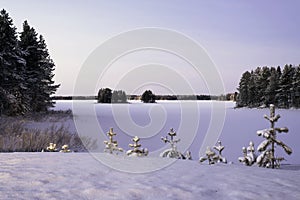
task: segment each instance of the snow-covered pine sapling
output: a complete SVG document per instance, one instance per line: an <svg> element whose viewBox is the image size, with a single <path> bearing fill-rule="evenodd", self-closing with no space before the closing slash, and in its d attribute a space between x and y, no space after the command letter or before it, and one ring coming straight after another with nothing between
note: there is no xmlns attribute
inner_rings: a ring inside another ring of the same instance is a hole
<svg viewBox="0 0 300 200"><path fill-rule="evenodd" d="M185 159L190 160L192 160L191 152L189 151L188 150L185 154Z"/></svg>
<svg viewBox="0 0 300 200"><path fill-rule="evenodd" d="M203 162L207 160L208 160L209 165L210 164L214 164L215 163L214 161L214 157L216 153L213 151L211 149L208 145L205 153L206 157L200 157L199 161L202 163Z"/></svg>
<svg viewBox="0 0 300 200"><path fill-rule="evenodd" d="M148 155L148 151L145 147L145 150L144 148L140 148L141 146L142 145L138 143L140 139L136 136L131 140L135 143L131 144L129 144L129 147L134 148L132 149L127 151L126 154L129 156L134 156L139 157L146 156Z"/></svg>
<svg viewBox="0 0 300 200"><path fill-rule="evenodd" d="M175 139L176 135L176 133L173 128L171 128L169 133L167 134L171 137L169 139L168 136L164 137L161 138L163 142L168 143L170 143L171 147L171 148L165 150L159 155L162 157L174 158L179 159L185 159L185 156L180 152L177 149L176 143L180 142L180 139ZM191 154L190 157L191 159Z"/></svg>
<svg viewBox="0 0 300 200"><path fill-rule="evenodd" d="M213 149L217 151L219 153L217 153L214 151L208 146L205 153L206 156L204 157L200 157L199 161L202 162L206 161L207 159L209 164L222 163L227 163L227 159L226 158L222 156L222 151L223 151L225 147L221 145L223 144L221 142L220 139L214 147L213 145Z"/></svg>
<svg viewBox="0 0 300 200"><path fill-rule="evenodd" d="M60 152L64 153L68 153L72 151L70 150L68 145L66 144L64 145L63 145L60 151Z"/></svg>
<svg viewBox="0 0 300 200"><path fill-rule="evenodd" d="M52 143L50 143L48 147L45 149L49 152L57 152L58 151L56 147L56 144Z"/></svg>
<svg viewBox="0 0 300 200"><path fill-rule="evenodd" d="M117 155L118 152L123 152L123 149L118 147L118 142L113 139L113 135L114 136L117 134L113 132L113 128L110 128L109 132L107 134L109 138L109 140L108 141L104 141L105 147L104 152L109 152L107 153L113 154L115 151Z"/></svg>
<svg viewBox="0 0 300 200"><path fill-rule="evenodd" d="M221 145L223 144L221 142L220 139L217 143L217 145L213 146L213 150L214 148L218 153L218 155L216 155L215 160L218 162L227 163L227 159L226 158L222 156L222 151L223 151L225 147Z"/></svg>
<svg viewBox="0 0 300 200"><path fill-rule="evenodd" d="M279 128L275 127L275 122L277 122L280 117L280 115L275 115L275 107L272 103L270 106L270 116L264 115L264 119L265 117L271 124L270 128L268 129L261 130L257 131L257 135L265 138L265 140L259 145L257 149L257 150L262 153L258 156L256 161L259 166L265 167L278 168L280 167L280 162L285 158L279 157L275 157L275 145L281 146L288 155L292 154L292 149L285 144L281 141L277 139L277 132L280 133L286 133L288 132L288 128L284 127L285 128Z"/></svg>
<svg viewBox="0 0 300 200"><path fill-rule="evenodd" d="M250 166L254 164L256 160L256 157L254 144L251 140L247 148L245 147L242 148L243 153L243 157L239 157L238 160L246 165L246 166Z"/></svg>

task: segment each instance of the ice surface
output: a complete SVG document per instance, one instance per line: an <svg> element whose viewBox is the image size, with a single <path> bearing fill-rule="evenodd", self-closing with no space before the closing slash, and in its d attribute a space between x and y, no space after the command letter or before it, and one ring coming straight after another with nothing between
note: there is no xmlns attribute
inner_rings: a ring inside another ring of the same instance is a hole
<svg viewBox="0 0 300 200"><path fill-rule="evenodd" d="M141 138L142 145L149 150L150 154L157 151L156 156L169 146L161 142L160 138L168 133L171 127L175 129L179 138L184 139L186 135L191 134L184 132L177 132L181 122L182 113L180 109L182 104L187 105L194 103L193 101L159 101L155 104L144 104L137 101L131 101L130 104L96 104L96 101L76 101L85 104L93 104L98 120L99 125L103 129L104 135L112 126L116 133L119 146L127 150L132 137L136 134ZM246 108L234 109L235 102L225 102L226 114L224 125L219 139L226 148L222 153L227 158L228 162L238 162L238 157L242 156L242 147L248 145L249 141L253 141L256 146L262 142L263 138L257 136L256 132L269 127L269 123L263 118L264 114L269 114L269 109L248 109ZM285 154L281 148L276 149L276 156L284 156L286 160L281 163L290 164L300 164L300 145L298 144L300 140L300 125L297 120L300 115L300 109L277 109L276 112L282 116L276 125L279 127L288 127L290 131L286 134L278 134L278 139L284 142L293 149L293 153L289 156ZM182 152L190 149L193 159L200 159L199 151L209 126L212 115L211 113L212 107L211 101L197 101L200 118L196 135L188 149L183 149L180 145L181 141L178 146L178 150ZM150 137L142 138L141 132L129 131L125 132L123 127L116 123L116 119L126 119L129 117L122 111L125 107L128 111L132 122L141 127L145 127L145 131L155 118L159 118L158 128L154 134ZM55 109L62 110L72 109L72 101L57 101ZM72 132L77 130L72 120L67 121L69 127ZM83 123L88 124L90 120L89 116L82 117ZM104 141L99 141L100 146ZM187 120L193 120L193 117ZM161 125L160 121L164 122ZM221 104L224 102L217 102Z"/></svg>

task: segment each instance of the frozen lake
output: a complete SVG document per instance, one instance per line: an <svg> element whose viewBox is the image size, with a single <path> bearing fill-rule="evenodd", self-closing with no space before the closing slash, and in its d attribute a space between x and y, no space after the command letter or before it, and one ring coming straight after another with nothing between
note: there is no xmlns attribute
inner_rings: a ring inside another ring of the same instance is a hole
<svg viewBox="0 0 300 200"><path fill-rule="evenodd" d="M74 117L77 121L76 126L71 119L68 125L72 131L79 131L81 135L86 135L97 139L100 152L103 148L103 137L111 126L117 134L116 138L123 149L128 150L128 144L132 143L131 138L135 135L141 137L141 144L151 152L158 152L155 155L167 146L162 142L160 138L166 135L171 128L175 129L183 144L178 144L178 149L182 151L191 150L193 159L199 159L199 152L201 147L205 148L202 144L205 137L210 134L209 129L214 129L215 124L221 127L217 138L213 138L215 142L219 138L225 147L223 154L229 162L238 163L237 158L242 155L242 146L248 146L250 140L254 141L255 147L264 139L256 135L256 131L262 129L269 128L270 124L263 116L265 114L269 115L269 109L251 109L243 108L234 110L235 102L189 101L159 101L155 104L144 104L137 101L132 101L128 104L97 104L96 101L78 101L70 101L57 101L55 110L63 110L72 109L74 105L79 110ZM275 127L289 127L289 133L278 134L278 139L284 142L293 149L292 155L288 156L282 150L278 146L275 153L279 156L283 156L287 160L282 163L293 164L300 164L300 149L299 145L300 137L300 124L299 122L300 110L293 109L287 110L277 108L276 113L282 115ZM223 109L225 113L224 124L221 116L216 116L219 112L213 112L213 106Z"/></svg>

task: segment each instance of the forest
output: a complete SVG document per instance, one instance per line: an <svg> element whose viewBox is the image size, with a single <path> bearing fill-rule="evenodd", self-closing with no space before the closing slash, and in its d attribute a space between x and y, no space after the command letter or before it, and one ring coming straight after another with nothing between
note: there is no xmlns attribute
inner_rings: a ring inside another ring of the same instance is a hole
<svg viewBox="0 0 300 200"><path fill-rule="evenodd" d="M280 66L276 68L272 67L258 67L254 70L244 72L240 80L238 88L239 93L237 97L237 101L236 103L237 107L266 107L273 103L276 107L283 108L300 108L300 66L285 65L282 70Z"/></svg>

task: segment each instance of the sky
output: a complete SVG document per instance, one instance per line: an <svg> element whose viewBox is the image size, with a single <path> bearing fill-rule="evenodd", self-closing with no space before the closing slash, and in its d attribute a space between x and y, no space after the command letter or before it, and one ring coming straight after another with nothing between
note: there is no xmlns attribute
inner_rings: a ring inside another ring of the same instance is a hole
<svg viewBox="0 0 300 200"><path fill-rule="evenodd" d="M242 73L260 66L275 66L289 64L300 65L300 39L299 35L300 19L299 14L300 2L296 0L282 1L271 0L239 1L230 0L224 1L190 1L170 0L162 1L156 0L150 1L130 0L126 1L70 0L45 0L41 1L35 0L0 0L0 7L7 10L19 32L22 31L22 24L24 20L28 20L29 24L35 28L38 33L44 35L50 54L56 65L54 80L61 85L56 95L72 95L78 75L83 65L95 49L109 39L121 33L135 29L147 27L154 27L176 31L192 39L203 47L215 65L221 77L226 92L235 92ZM164 64L177 69L182 68L187 69L181 61L176 62L177 58L155 52L137 52L118 60L120 66L140 65L151 63L152 57L154 63ZM196 93L208 93L204 76L202 81L197 79L184 70L185 76L191 81ZM100 87L114 87L113 83L120 79L119 75L109 74L109 78L98 80L95 92ZM158 93L165 93L169 91L167 87L163 88L153 88ZM138 85L135 91L137 94L138 88L146 88ZM118 67L117 61L114 67Z"/></svg>

